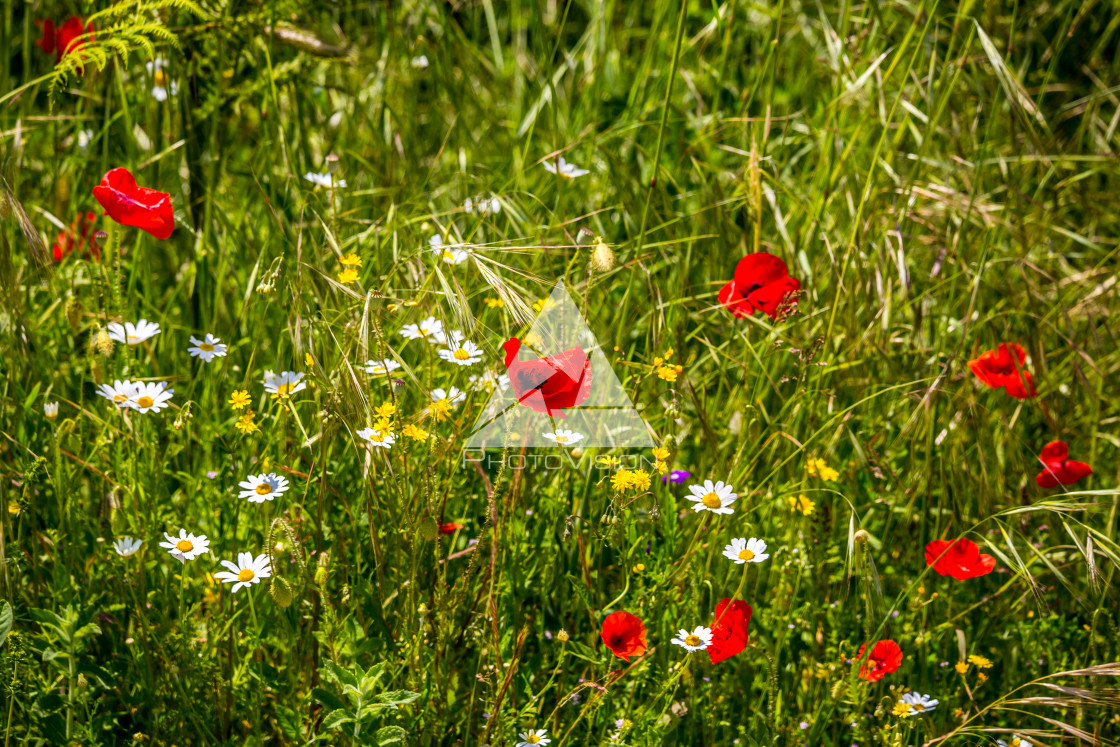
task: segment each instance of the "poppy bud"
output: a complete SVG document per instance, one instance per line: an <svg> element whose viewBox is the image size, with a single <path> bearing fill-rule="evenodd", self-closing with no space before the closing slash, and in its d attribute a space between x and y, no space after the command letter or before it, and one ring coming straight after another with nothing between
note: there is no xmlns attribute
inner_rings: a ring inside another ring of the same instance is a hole
<svg viewBox="0 0 1120 747"><path fill-rule="evenodd" d="M870 538L869 534L865 529L861 529L854 533L854 540L857 544L862 545L866 544Z"/></svg>
<svg viewBox="0 0 1120 747"><path fill-rule="evenodd" d="M429 610L425 603L421 603L417 609L418 614L423 615L428 614Z"/></svg>
<svg viewBox="0 0 1120 747"><path fill-rule="evenodd" d="M339 167L339 157L334 154L328 154L325 158L327 169L331 175L338 173Z"/></svg>
<svg viewBox="0 0 1120 747"><path fill-rule="evenodd" d="M94 343L98 350L102 355L107 357L111 355L113 351L114 344L106 329L102 328L96 332L94 339Z"/></svg>
<svg viewBox="0 0 1120 747"><path fill-rule="evenodd" d="M569 639L569 635L565 629L560 629L556 635L557 640L562 643L566 643Z"/></svg>
<svg viewBox="0 0 1120 747"><path fill-rule="evenodd" d="M67 321L72 327L77 328L80 326L83 309L80 300L75 297L69 297L66 302L64 309Z"/></svg>
<svg viewBox="0 0 1120 747"><path fill-rule="evenodd" d="M439 529L438 525L432 517L428 516L424 516L420 521L418 530L421 538L425 541L434 541L439 533Z"/></svg>
<svg viewBox="0 0 1120 747"><path fill-rule="evenodd" d="M269 591L274 602L281 608L286 608L290 606L294 598L294 594L289 582L282 577L278 576L274 576L270 584Z"/></svg>
<svg viewBox="0 0 1120 747"><path fill-rule="evenodd" d="M327 568L321 565L316 568L314 576L314 582L319 587L325 587L328 581L329 575Z"/></svg>
<svg viewBox="0 0 1120 747"><path fill-rule="evenodd" d="M593 250L591 262L593 268L599 272L606 272L612 269L615 264L615 255L608 244L606 244L602 237L597 237L597 242Z"/></svg>
<svg viewBox="0 0 1120 747"><path fill-rule="evenodd" d="M581 227L577 233L576 240L577 245L582 245L594 238L594 233L585 227Z"/></svg>

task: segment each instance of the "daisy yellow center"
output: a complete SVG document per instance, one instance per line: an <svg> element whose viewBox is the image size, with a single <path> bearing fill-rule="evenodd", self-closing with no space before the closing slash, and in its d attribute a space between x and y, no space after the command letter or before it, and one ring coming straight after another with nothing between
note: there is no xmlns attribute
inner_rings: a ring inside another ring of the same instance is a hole
<svg viewBox="0 0 1120 747"><path fill-rule="evenodd" d="M202 343L198 346L201 351L210 352L215 351L215 345L208 343Z"/></svg>
<svg viewBox="0 0 1120 747"><path fill-rule="evenodd" d="M524 740L530 744L536 744L540 743L540 737L536 735L530 735Z"/></svg>
<svg viewBox="0 0 1120 747"><path fill-rule="evenodd" d="M132 340L138 339L138 335L132 334L128 335L127 334L127 339Z"/></svg>
<svg viewBox="0 0 1120 747"><path fill-rule="evenodd" d="M750 562L749 561L753 560L755 556L755 553L749 549L742 549L738 554L738 559Z"/></svg>
<svg viewBox="0 0 1120 747"><path fill-rule="evenodd" d="M448 251L443 253L443 258L446 260L453 260L454 256L452 252Z"/></svg>
<svg viewBox="0 0 1120 747"><path fill-rule="evenodd" d="M721 508L722 502L719 496L716 492L710 492L703 496L702 501L703 505L710 509Z"/></svg>
<svg viewBox="0 0 1120 747"><path fill-rule="evenodd" d="M429 334L429 331L427 327L420 327L419 330L420 333L425 336Z"/></svg>
<svg viewBox="0 0 1120 747"><path fill-rule="evenodd" d="M269 483L265 482L260 484L255 488L255 492L260 495L267 495L271 493L273 489Z"/></svg>
<svg viewBox="0 0 1120 747"><path fill-rule="evenodd" d="M113 396L113 401L118 403L127 401L128 397L127 395L118 393Z"/></svg>
<svg viewBox="0 0 1120 747"><path fill-rule="evenodd" d="M920 703L914 703L910 706L912 711L919 712L923 711L926 708Z"/></svg>
<svg viewBox="0 0 1120 747"><path fill-rule="evenodd" d="M252 580L256 575L252 569L245 568L240 570L237 577L240 582L247 582Z"/></svg>
<svg viewBox="0 0 1120 747"><path fill-rule="evenodd" d="M289 395L292 389L292 385L288 383L284 383L277 387L276 394L278 396L285 397Z"/></svg>
<svg viewBox="0 0 1120 747"><path fill-rule="evenodd" d="M184 539L180 539L176 544L176 548L178 552L184 553L191 552L194 548L193 544L190 540Z"/></svg>
<svg viewBox="0 0 1120 747"><path fill-rule="evenodd" d="M554 440L559 443L565 443L570 440L568 436L556 435Z"/></svg>
<svg viewBox="0 0 1120 747"><path fill-rule="evenodd" d="M166 72L160 68L154 71L153 77L154 83L157 87L166 87L168 80L168 76Z"/></svg>
<svg viewBox="0 0 1120 747"><path fill-rule="evenodd" d="M145 395L138 398L137 403L141 408L149 408L153 406L154 400L150 397Z"/></svg>
<svg viewBox="0 0 1120 747"><path fill-rule="evenodd" d="M698 636L694 635L688 635L684 640L686 645L695 647L701 645L702 641Z"/></svg>
<svg viewBox="0 0 1120 747"><path fill-rule="evenodd" d="M470 354L465 348L461 348L454 351L453 355L456 360L466 360L470 358Z"/></svg>

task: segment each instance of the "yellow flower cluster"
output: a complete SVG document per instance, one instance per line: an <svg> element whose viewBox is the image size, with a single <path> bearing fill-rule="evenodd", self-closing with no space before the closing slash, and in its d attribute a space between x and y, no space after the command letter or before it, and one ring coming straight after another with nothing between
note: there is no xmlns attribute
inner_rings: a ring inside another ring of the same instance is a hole
<svg viewBox="0 0 1120 747"><path fill-rule="evenodd" d="M650 474L642 470L634 470L620 469L611 477L611 485L614 490L621 493L632 489L639 493L648 490L650 486Z"/></svg>
<svg viewBox="0 0 1120 747"><path fill-rule="evenodd" d="M667 462L670 456L670 451L663 447L655 447L652 451L655 461L654 467L659 475L664 475L668 470Z"/></svg>
<svg viewBox="0 0 1120 747"><path fill-rule="evenodd" d="M823 459L817 458L813 458L807 461L806 470L809 475L815 477L819 477L823 480L828 481L833 481L837 480L839 476L839 472L829 466Z"/></svg>
<svg viewBox="0 0 1120 747"><path fill-rule="evenodd" d="M356 282L360 276L357 267L361 266L362 262L361 258L353 252L340 258L340 263L344 266L337 276L339 282L345 284L350 284Z"/></svg>
<svg viewBox="0 0 1120 747"><path fill-rule="evenodd" d="M429 436L429 434L418 426L411 424L406 424L402 430L402 435L417 441L425 441Z"/></svg>
<svg viewBox="0 0 1120 747"><path fill-rule="evenodd" d="M683 373L683 366L670 363L670 360L674 353L673 349L669 348L663 355L655 357L650 368L657 374L658 378L670 382L675 382L679 376Z"/></svg>
<svg viewBox="0 0 1120 747"><path fill-rule="evenodd" d="M788 502L792 510L807 516L813 514L815 509L815 502L803 494L796 496L792 496L788 498Z"/></svg>
<svg viewBox="0 0 1120 747"><path fill-rule="evenodd" d="M248 434L259 430L259 426L255 422L253 410L249 409L236 421L235 425L242 434Z"/></svg>

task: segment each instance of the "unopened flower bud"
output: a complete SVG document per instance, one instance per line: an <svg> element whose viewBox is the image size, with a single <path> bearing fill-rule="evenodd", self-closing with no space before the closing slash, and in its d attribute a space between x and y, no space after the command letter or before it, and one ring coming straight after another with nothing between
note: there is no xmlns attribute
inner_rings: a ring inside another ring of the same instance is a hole
<svg viewBox="0 0 1120 747"><path fill-rule="evenodd" d="M66 302L64 309L66 320L72 327L77 328L80 326L83 309L82 305L79 299L75 297L69 297Z"/></svg>
<svg viewBox="0 0 1120 747"><path fill-rule="evenodd" d="M602 237L597 237L597 241L592 253L591 263L594 270L601 273L611 270L615 264L615 255L609 245L605 243Z"/></svg>
<svg viewBox="0 0 1120 747"><path fill-rule="evenodd" d="M869 541L870 537L869 533L865 529L861 529L856 531L854 535L854 539L857 544L864 545Z"/></svg>
<svg viewBox="0 0 1120 747"><path fill-rule="evenodd" d="M429 516L424 516L421 520L419 526L419 536L425 541L433 541L438 537L439 527L433 518Z"/></svg>
<svg viewBox="0 0 1120 747"><path fill-rule="evenodd" d="M556 633L556 638L559 642L564 643L569 640L569 635L565 629L561 629Z"/></svg>
<svg viewBox="0 0 1120 747"><path fill-rule="evenodd" d="M270 584L269 591L274 602L281 608L285 608L289 607L294 599L294 593L289 582L281 576L274 576Z"/></svg>
<svg viewBox="0 0 1120 747"><path fill-rule="evenodd" d="M111 355L113 351L114 344L108 332L105 328L101 328L96 333L94 339L95 346L102 355L107 357Z"/></svg>

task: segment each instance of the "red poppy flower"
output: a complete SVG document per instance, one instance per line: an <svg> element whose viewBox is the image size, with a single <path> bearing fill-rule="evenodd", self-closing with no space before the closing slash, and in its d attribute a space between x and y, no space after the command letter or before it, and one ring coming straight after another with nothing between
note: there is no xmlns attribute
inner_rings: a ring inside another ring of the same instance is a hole
<svg viewBox="0 0 1120 747"><path fill-rule="evenodd" d="M761 311L772 319L776 318L782 310L795 306L797 302L796 292L801 288L800 282L789 276L786 264L778 256L762 252L747 255L741 259L736 268L733 279L721 289L718 299L731 313L740 318L752 315L756 311Z"/></svg>
<svg viewBox="0 0 1120 747"><path fill-rule="evenodd" d="M100 251L94 237L97 217L93 212L80 213L71 223L69 229L60 232L53 248L54 261L59 262L76 248L82 249L84 257L99 257Z"/></svg>
<svg viewBox="0 0 1120 747"><path fill-rule="evenodd" d="M873 647L867 659L861 667L859 675L862 679L872 682L879 681L884 675L895 672L899 667L903 658L903 653L899 645L892 640L879 640ZM856 657L856 661L861 661L866 647L865 643L859 650Z"/></svg>
<svg viewBox="0 0 1120 747"><path fill-rule="evenodd" d="M461 529L465 526L459 523L452 522L448 523L439 524L439 533L445 535L454 534L457 530Z"/></svg>
<svg viewBox="0 0 1120 747"><path fill-rule="evenodd" d="M943 576L950 576L957 580L963 580L991 573L995 566L995 559L990 555L980 553L977 544L966 538L960 538L954 541L934 540L925 547L925 561L934 571Z"/></svg>
<svg viewBox="0 0 1120 747"><path fill-rule="evenodd" d="M85 25L81 17L75 16L69 18L60 26L56 28L53 21L49 19L37 22L42 26L43 37L36 44L47 54L55 54L56 62L61 61L62 57L69 52L79 50L83 43L75 41L83 34L93 33L94 27L92 23Z"/></svg>
<svg viewBox="0 0 1120 747"><path fill-rule="evenodd" d="M170 194L138 186L132 174L126 168L116 168L106 173L99 185L93 189L94 196L112 219L123 225L137 227L160 239L167 239L175 229Z"/></svg>
<svg viewBox="0 0 1120 747"><path fill-rule="evenodd" d="M1069 451L1067 444L1059 439L1046 444L1039 456L1039 460L1045 465L1045 469L1036 476L1036 481L1039 486L1045 488L1053 488L1064 485L1072 485L1093 473L1091 467L1086 463L1068 459Z"/></svg>
<svg viewBox="0 0 1120 747"><path fill-rule="evenodd" d="M717 605L712 626L712 643L707 647L711 664L716 664L739 653L744 650L749 640L748 625L753 610L745 601L737 600L732 602L730 598L724 598Z"/></svg>
<svg viewBox="0 0 1120 747"><path fill-rule="evenodd" d="M604 644L618 657L628 661L630 656L640 656L646 652L647 648L645 626L638 617L627 612L619 610L606 617L603 621L601 635Z"/></svg>
<svg viewBox="0 0 1120 747"><path fill-rule="evenodd" d="M977 358L969 361L968 366L978 379L990 388L1005 388L1008 394L1018 399L1025 399L1036 395L1030 372L1024 368L1026 353L1023 347L1014 343L1001 343L996 350L990 350L983 353Z"/></svg>
<svg viewBox="0 0 1120 747"><path fill-rule="evenodd" d="M562 410L580 405L590 396L591 373L589 358L582 348L575 347L554 356L525 361L519 360L518 355L522 342L517 338L512 338L502 344L506 353L505 362L511 385L519 401L537 412L559 418L565 417Z"/></svg>

